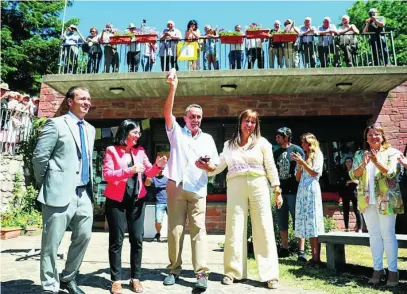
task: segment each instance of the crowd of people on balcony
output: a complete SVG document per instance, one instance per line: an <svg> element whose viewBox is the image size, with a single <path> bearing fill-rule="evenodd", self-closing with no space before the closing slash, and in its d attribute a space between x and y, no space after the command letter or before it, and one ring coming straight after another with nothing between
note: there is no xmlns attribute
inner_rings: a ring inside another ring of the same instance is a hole
<svg viewBox="0 0 407 294"><path fill-rule="evenodd" d="M259 69L266 68L265 62L268 57L268 68L278 68L341 67L343 61L347 67L358 66L362 63L357 61L358 49L358 36L361 31L368 34L369 47L367 60L362 64L377 66L390 64L388 45L388 39L384 36L385 18L380 16L375 8L369 10L365 25L360 31L351 21L349 16L343 15L339 28L333 24L330 17L325 17L319 27L313 26L311 17L306 17L302 26L297 27L293 20L287 19L282 23L275 19L273 27L268 33L254 39L248 38L241 44L228 44L228 51L227 56L230 69L243 69L246 61L248 70L254 68L256 62ZM156 55L160 59L162 71L169 71L170 67L179 70L177 44L182 40L189 42L197 42L196 60L188 61L188 70L201 70L201 57L203 70L220 69L219 58L220 54L219 41L220 30L213 28L209 24L205 25L203 34L199 31L197 20L190 20L183 36L173 20L169 20L164 30L156 35L158 40L144 43L136 42L135 35L144 33L131 22L126 30L124 35L131 36L131 41L125 45L127 72L151 71L156 60ZM112 43L111 39L118 31L109 22L99 35L98 29L94 27L90 28L89 36L85 38L75 25L68 26L62 36L63 44L61 51L61 63L64 73L77 73L79 61L79 48L88 55L87 60L86 73L97 73L101 70L100 65L103 55L104 59L103 73L118 72L121 57L119 45ZM272 38L276 34L294 34L298 36L295 41L287 42L281 42ZM241 25L237 24L233 34L244 36ZM247 30L258 29L258 25L254 24ZM262 46L268 46L267 57ZM144 19L142 27L146 25Z"/></svg>
<svg viewBox="0 0 407 294"><path fill-rule="evenodd" d="M0 137L1 149L0 153L5 154L13 154L15 150L16 144L26 139L27 139L31 126L31 122L33 117L38 115L39 101L39 97L31 97L30 95L10 90L7 83L0 83L1 93L1 126Z"/></svg>

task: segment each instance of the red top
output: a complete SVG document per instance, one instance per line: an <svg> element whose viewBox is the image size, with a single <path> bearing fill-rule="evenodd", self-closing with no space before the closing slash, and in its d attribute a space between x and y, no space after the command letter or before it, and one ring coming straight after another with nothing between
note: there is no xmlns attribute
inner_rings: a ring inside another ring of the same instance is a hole
<svg viewBox="0 0 407 294"><path fill-rule="evenodd" d="M103 178L107 181L107 185L104 194L107 198L120 202L123 200L127 182L128 179L134 176L125 157L125 148L122 146L109 146L106 150L103 165ZM144 172L146 176L151 178L157 176L161 169L156 164L152 165L147 156L143 147L139 146L131 149L131 155L133 158L134 164L141 163L146 167ZM139 186L138 197L139 199L145 197L147 192L140 173L138 175Z"/></svg>

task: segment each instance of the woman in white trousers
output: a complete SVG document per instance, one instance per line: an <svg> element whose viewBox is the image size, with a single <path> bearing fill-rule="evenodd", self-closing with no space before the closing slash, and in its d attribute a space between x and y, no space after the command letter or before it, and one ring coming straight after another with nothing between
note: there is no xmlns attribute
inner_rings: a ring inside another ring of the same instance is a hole
<svg viewBox="0 0 407 294"><path fill-rule="evenodd" d="M274 161L272 146L265 138L261 137L258 112L248 109L240 114L237 126L232 138L225 143L223 151L220 157L220 163L217 167L201 159L196 162L197 166L208 171L213 175L218 174L228 167L227 182L227 207L226 230L224 253L224 276L221 282L226 285L232 284L235 279L239 280L247 278L247 221L249 208L252 224L254 251L260 280L267 283L268 287L274 289L278 286L279 275L278 260L270 201L270 182L274 190L275 197L274 201L280 208L282 204L282 200L277 171Z"/></svg>

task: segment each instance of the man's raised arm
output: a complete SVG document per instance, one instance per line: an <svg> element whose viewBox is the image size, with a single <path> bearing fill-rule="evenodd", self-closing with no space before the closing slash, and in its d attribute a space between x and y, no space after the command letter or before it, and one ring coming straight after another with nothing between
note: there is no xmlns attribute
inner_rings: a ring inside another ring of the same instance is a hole
<svg viewBox="0 0 407 294"><path fill-rule="evenodd" d="M178 80L176 74L175 74L173 79L172 80L169 84L170 86L168 95L164 105L164 113L163 113L167 130L172 130L173 126L173 109L174 99L178 83Z"/></svg>

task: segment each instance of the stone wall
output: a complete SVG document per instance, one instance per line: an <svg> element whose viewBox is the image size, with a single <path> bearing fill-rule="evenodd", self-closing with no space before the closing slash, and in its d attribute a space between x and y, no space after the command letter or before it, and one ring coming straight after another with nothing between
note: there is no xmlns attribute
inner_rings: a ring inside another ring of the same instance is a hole
<svg viewBox="0 0 407 294"><path fill-rule="evenodd" d="M23 165L24 167L23 159L21 155L13 156L6 156L0 155L0 180L1 202L0 211L3 212L7 209L9 201L13 198L13 191L15 182L15 178L16 174L20 174L20 181L23 188L25 185L24 170Z"/></svg>

